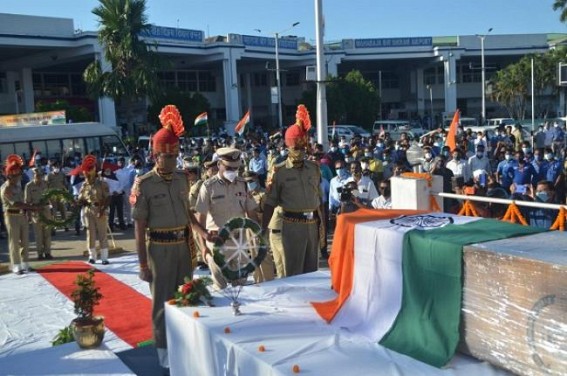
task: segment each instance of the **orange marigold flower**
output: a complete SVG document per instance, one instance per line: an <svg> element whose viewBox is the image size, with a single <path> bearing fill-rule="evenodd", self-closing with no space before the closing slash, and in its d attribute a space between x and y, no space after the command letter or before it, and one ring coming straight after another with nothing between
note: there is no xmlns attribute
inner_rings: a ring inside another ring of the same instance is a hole
<svg viewBox="0 0 567 376"><path fill-rule="evenodd" d="M194 311L193 313L193 317L195 318L199 318L200 316L200 315L199 311Z"/></svg>
<svg viewBox="0 0 567 376"><path fill-rule="evenodd" d="M224 333L227 334L231 333L231 331L230 326L229 328L228 326L224 328Z"/></svg>
<svg viewBox="0 0 567 376"><path fill-rule="evenodd" d="M169 301L168 299L168 304L171 305L176 305L177 301L176 299L170 299Z"/></svg>
<svg viewBox="0 0 567 376"><path fill-rule="evenodd" d="M295 364L296 365L293 365L292 369L293 373L300 373L300 369L299 365Z"/></svg>
<svg viewBox="0 0 567 376"><path fill-rule="evenodd" d="M258 351L261 352L265 352L266 350L264 345L260 345L258 348Z"/></svg>

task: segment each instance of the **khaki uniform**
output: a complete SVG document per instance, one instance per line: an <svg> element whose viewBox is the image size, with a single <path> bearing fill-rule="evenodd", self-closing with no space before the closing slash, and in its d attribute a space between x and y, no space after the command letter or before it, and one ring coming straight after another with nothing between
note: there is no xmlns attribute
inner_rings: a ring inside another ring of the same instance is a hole
<svg viewBox="0 0 567 376"><path fill-rule="evenodd" d="M322 194L320 188L320 182L321 176L319 167L316 163L306 160L301 168L295 168L289 159L275 166L275 171L272 177L271 186L266 199L266 204L274 207L281 206L283 219L281 236L283 248L283 255L275 255L278 250L274 249L274 257L277 265L279 260L283 260L283 276L289 276L316 271L318 267L318 256L320 247L319 240L320 236L319 221L317 215L321 202Z"/></svg>
<svg viewBox="0 0 567 376"><path fill-rule="evenodd" d="M195 207L200 188L201 188L203 182L204 181L200 179L190 185L189 192L189 205L192 212L195 212ZM202 251L199 247L199 243L195 242L196 247L198 248L195 256L195 263L204 263L203 257L202 255ZM199 235L197 231L193 230L193 238L196 239Z"/></svg>
<svg viewBox="0 0 567 376"><path fill-rule="evenodd" d="M155 341L158 349L167 347L165 321L164 303L173 297L179 286L184 283L184 277L192 277L191 250L190 224L189 213L189 184L184 172L175 172L171 181L164 180L155 169L136 179L131 194L132 216L135 221L144 220L147 224L149 243L147 248L149 265L154 281L150 285L152 296L152 316ZM171 236L177 237L175 241L167 240Z"/></svg>
<svg viewBox="0 0 567 376"><path fill-rule="evenodd" d="M51 172L47 176L46 180L48 189L57 189L67 191L67 184L65 178L64 172L59 171L58 173ZM56 212L60 213L62 220L67 220L67 215L65 206L63 202L59 200L52 201L53 211L54 216Z"/></svg>
<svg viewBox="0 0 567 376"><path fill-rule="evenodd" d="M268 228L270 233L269 235L270 249L274 260L277 276L281 278L286 276L284 264L284 255L282 238L283 216L283 211L281 206L277 206L274 210L272 217L269 223Z"/></svg>
<svg viewBox="0 0 567 376"><path fill-rule="evenodd" d="M27 269L29 258L29 231L28 220L23 210L16 208L15 204L24 202L24 193L20 184L13 186L9 186L7 180L0 189L0 196L2 201L4 213L5 225L7 230L11 269L15 272Z"/></svg>
<svg viewBox="0 0 567 376"><path fill-rule="evenodd" d="M270 248L265 258L259 267L254 270L253 276L256 283L273 280L275 271L274 266L274 261L272 251ZM248 193L257 204L256 213L257 214L259 223L261 224L263 215L265 198L265 192L262 188L259 189Z"/></svg>
<svg viewBox="0 0 567 376"><path fill-rule="evenodd" d="M107 183L98 178L91 184L86 179L79 192L78 199L87 203L84 208L84 219L87 232L87 242L89 254L89 258L96 261L96 240L98 239L101 252L101 257L104 262L108 259L107 216L107 209L109 201L109 189Z"/></svg>
<svg viewBox="0 0 567 376"><path fill-rule="evenodd" d="M50 206L46 205L38 211L31 212L31 216L38 256L47 255L51 255L51 231L49 227L41 222L39 218L40 211L47 218L51 218ZM39 205L42 195L48 190L47 182L42 180L38 183L32 180L25 186L25 202L34 205Z"/></svg>
<svg viewBox="0 0 567 376"><path fill-rule="evenodd" d="M200 190L195 209L198 212L207 216L206 223L206 229L209 231L218 231L231 219L235 217L246 217L247 211L255 211L258 206L255 200L247 193L246 183L238 177L232 184L221 178L220 173L204 182ZM272 266L266 257L260 266L261 271L255 274L255 281L257 281L273 279L273 263ZM207 241L207 247L212 250L214 245ZM239 267L238 260L234 260L235 262L231 267ZM269 271L271 266L272 269L271 275ZM224 254L229 258L230 254Z"/></svg>

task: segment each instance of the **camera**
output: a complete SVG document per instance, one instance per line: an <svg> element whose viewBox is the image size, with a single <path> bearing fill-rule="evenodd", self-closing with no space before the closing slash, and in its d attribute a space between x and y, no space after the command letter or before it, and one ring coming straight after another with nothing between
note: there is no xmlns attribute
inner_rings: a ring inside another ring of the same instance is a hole
<svg viewBox="0 0 567 376"><path fill-rule="evenodd" d="M353 181L346 184L345 186L336 188L338 193L339 193L339 198L340 202L344 203L345 202L349 202L353 200L354 194L353 196L353 191L358 189L356 182Z"/></svg>

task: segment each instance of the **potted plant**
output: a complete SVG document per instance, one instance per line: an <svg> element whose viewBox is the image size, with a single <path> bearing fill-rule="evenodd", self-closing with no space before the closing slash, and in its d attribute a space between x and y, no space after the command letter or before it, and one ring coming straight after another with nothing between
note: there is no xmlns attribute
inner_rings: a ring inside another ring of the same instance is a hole
<svg viewBox="0 0 567 376"><path fill-rule="evenodd" d="M103 317L93 316L94 307L99 304L102 296L94 280L94 270L92 269L86 273L77 275L75 282L76 287L71 294L71 298L74 303L74 311L77 316L71 323L73 335L78 344L82 348L93 348L97 347L101 344L104 337L104 321Z"/></svg>

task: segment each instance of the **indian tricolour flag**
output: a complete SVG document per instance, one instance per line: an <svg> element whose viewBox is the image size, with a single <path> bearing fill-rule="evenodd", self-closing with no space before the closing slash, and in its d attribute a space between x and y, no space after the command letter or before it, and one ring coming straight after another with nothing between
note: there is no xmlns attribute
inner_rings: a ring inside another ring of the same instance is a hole
<svg viewBox="0 0 567 376"><path fill-rule="evenodd" d="M331 324L364 336L388 348L437 367L442 367L452 358L458 343L462 296L462 251L464 245L532 234L544 230L490 219L457 216L445 213L423 213L395 210L372 211L363 209L356 212L338 216L332 251L329 261L333 288L339 295L333 301L313 304L318 313Z"/></svg>
<svg viewBox="0 0 567 376"><path fill-rule="evenodd" d="M196 117L194 123L195 126L206 125L208 121L208 119L207 112L203 112Z"/></svg>
<svg viewBox="0 0 567 376"><path fill-rule="evenodd" d="M241 136L245 131L250 122L250 110L248 110L241 120L238 122L235 128L235 133L239 134Z"/></svg>

